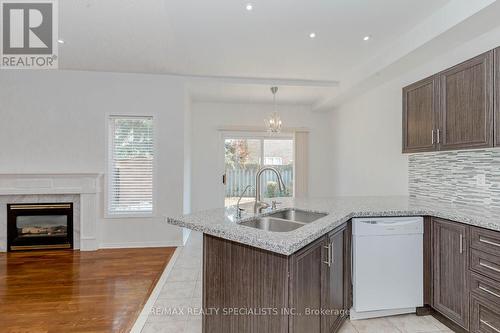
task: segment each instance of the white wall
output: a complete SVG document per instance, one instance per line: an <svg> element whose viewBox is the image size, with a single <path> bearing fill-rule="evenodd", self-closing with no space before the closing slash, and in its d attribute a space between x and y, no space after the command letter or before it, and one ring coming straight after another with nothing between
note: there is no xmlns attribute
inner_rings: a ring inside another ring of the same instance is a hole
<svg viewBox="0 0 500 333"><path fill-rule="evenodd" d="M223 147L221 139L221 133L217 129L221 127L234 126L251 126L264 127L264 119L269 117L273 110L273 106L268 104L234 104L212 103L193 103L192 108L192 203L193 211L223 206L223 186L221 182L223 171ZM313 197L327 196L331 195L331 161L329 151L329 147L331 140L331 130L329 114L312 112L309 106L291 105L280 105L278 111L286 127L307 127L310 131L310 160L309 195Z"/></svg>
<svg viewBox="0 0 500 333"><path fill-rule="evenodd" d="M177 215L183 213L184 153L184 111L186 102L184 84L180 79L156 75L118 74L90 72L56 71L1 71L0 76L0 173L72 173L85 172L106 173L106 114L141 114L154 116L157 167L156 180L156 213L154 218L126 219L102 219L99 223L101 235L101 245L105 247L173 245L182 242L182 229L165 224L163 215Z"/></svg>
<svg viewBox="0 0 500 333"><path fill-rule="evenodd" d="M390 85L378 88L345 105L339 110L333 113L332 119L333 123L333 189L335 195L406 195L408 191L407 182L407 158L401 154L401 121L400 85Z"/></svg>
<svg viewBox="0 0 500 333"><path fill-rule="evenodd" d="M402 87L445 69L496 47L500 45L500 29L496 29L471 41L464 43L453 49L434 58L424 65L401 73L398 77L365 93L350 100L332 113L333 143L332 147L334 164L333 189L335 195L408 195L408 169L407 156L402 154Z"/></svg>

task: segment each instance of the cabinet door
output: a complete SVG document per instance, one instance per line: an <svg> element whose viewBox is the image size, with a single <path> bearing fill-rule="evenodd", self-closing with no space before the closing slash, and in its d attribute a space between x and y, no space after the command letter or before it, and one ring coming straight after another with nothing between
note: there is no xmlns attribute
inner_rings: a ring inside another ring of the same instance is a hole
<svg viewBox="0 0 500 333"><path fill-rule="evenodd" d="M496 333L500 332L500 306L494 303L473 296L471 300L471 333Z"/></svg>
<svg viewBox="0 0 500 333"><path fill-rule="evenodd" d="M407 87L403 88L403 153L423 152L436 150L436 125L438 105L438 79L434 76L420 81Z"/></svg>
<svg viewBox="0 0 500 333"><path fill-rule="evenodd" d="M440 131L438 137L440 150L446 150L468 148L493 147L493 51L490 51L443 72L439 75L440 117Z"/></svg>
<svg viewBox="0 0 500 333"><path fill-rule="evenodd" d="M322 287L322 308L324 312L322 318L322 333L327 333L334 332L339 328L346 316L346 310L348 310L348 290L346 290L346 277L345 270L348 258L344 255L346 254L347 228L344 227L328 235L328 247L330 252L327 261L331 262L323 266Z"/></svg>
<svg viewBox="0 0 500 333"><path fill-rule="evenodd" d="M296 313L290 317L290 333L315 332L320 332L321 328L321 317L319 313L315 314L307 314L305 309L310 309L314 311L321 311L321 282L323 266L327 256L326 245L327 245L326 238L323 237L314 243L299 251L291 257L290 268L290 308L295 309Z"/></svg>
<svg viewBox="0 0 500 333"><path fill-rule="evenodd" d="M498 48L494 51L495 57L495 64L494 68L495 78L494 90L495 110L495 125L496 139L495 146L500 146L500 48Z"/></svg>
<svg viewBox="0 0 500 333"><path fill-rule="evenodd" d="M468 274L468 262L469 250L466 239L467 233L467 227L461 224L439 219L433 219L434 271L434 308L451 320L466 329L469 327L469 297Z"/></svg>

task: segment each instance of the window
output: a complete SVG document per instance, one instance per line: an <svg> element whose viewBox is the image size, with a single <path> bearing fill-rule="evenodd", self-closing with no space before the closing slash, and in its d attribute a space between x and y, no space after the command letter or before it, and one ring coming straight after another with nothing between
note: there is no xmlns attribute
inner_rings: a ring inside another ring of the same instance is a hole
<svg viewBox="0 0 500 333"><path fill-rule="evenodd" d="M108 157L109 161L108 186L108 214L113 215L147 214L153 212L153 176L154 154L153 129L153 118L149 117L111 116L109 122L109 146Z"/></svg>
<svg viewBox="0 0 500 333"><path fill-rule="evenodd" d="M286 188L284 192L280 192L275 174L271 172L265 172L262 176L261 180L262 196L264 198L293 196L294 187L294 139L285 137L273 138L266 137L260 138L257 136L226 136L224 141L225 157L225 206L234 205L247 185L253 185L253 188L249 188L242 199L242 202L248 202L253 200L255 196L255 177L260 167L265 166L273 166L281 172Z"/></svg>

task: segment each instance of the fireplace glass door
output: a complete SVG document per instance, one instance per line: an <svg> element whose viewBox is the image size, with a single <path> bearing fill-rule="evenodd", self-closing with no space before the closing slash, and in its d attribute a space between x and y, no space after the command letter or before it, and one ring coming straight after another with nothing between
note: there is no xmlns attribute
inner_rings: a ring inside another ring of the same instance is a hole
<svg viewBox="0 0 500 333"><path fill-rule="evenodd" d="M12 204L8 205L8 240L9 250L47 249L48 248L72 248L73 244L72 229L73 216L71 203L66 203L62 204Z"/></svg>
<svg viewBox="0 0 500 333"><path fill-rule="evenodd" d="M36 216L17 216L16 220L17 234L18 238L27 238L36 237L40 238L49 237L67 237L67 231L68 227L67 216L63 215L40 215Z"/></svg>

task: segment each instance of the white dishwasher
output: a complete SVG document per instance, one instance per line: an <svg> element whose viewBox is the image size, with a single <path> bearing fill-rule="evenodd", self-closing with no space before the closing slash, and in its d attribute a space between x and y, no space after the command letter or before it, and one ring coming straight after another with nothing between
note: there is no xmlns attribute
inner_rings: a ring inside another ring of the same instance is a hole
<svg viewBox="0 0 500 333"><path fill-rule="evenodd" d="M400 218L361 218L353 219L353 308L350 315L352 320L378 317L415 312L416 307L423 306L423 217L402 217Z"/></svg>

